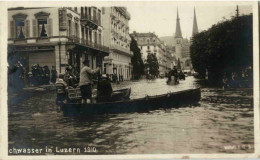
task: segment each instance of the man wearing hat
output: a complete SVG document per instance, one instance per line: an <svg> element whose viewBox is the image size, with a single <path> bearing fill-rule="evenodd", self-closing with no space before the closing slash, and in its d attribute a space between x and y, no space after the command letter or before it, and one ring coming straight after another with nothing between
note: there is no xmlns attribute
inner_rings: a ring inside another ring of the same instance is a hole
<svg viewBox="0 0 260 160"><path fill-rule="evenodd" d="M83 103L86 103L88 98L89 100L90 98L90 102L92 102L92 86L93 82L91 76L92 75L99 72L100 70L99 66L96 70L92 70L89 66L89 60L85 60L84 62L83 60L84 67L81 69L80 74L80 80L79 84L81 92L82 100L83 98Z"/></svg>

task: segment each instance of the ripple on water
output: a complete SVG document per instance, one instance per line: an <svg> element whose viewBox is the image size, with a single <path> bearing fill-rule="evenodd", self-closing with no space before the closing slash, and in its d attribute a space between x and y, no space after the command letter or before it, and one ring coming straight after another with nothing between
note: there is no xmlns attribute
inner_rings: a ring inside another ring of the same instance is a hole
<svg viewBox="0 0 260 160"><path fill-rule="evenodd" d="M253 149L241 150L225 150L223 146L231 144L253 144L254 140L254 134L252 96L251 90L224 90L216 88L206 88L200 85L202 91L201 96L201 100L198 104L183 106L179 108L160 109L144 113L139 113L108 115L102 115L83 118L69 117L63 117L61 113L56 113L55 98L55 91L35 97L30 98L21 104L14 106L8 106L9 128L9 146L32 146L44 147L48 145L63 147L80 146L84 146L88 145L97 147L99 154L139 154L172 153L244 153L253 152ZM137 82L126 82L119 85L113 85L114 89L131 87L132 93L130 98L139 98L148 95L156 95L171 92L176 92L183 89L195 88L199 86L192 77L188 77L177 86L170 86L166 85L166 79L159 79L151 81L142 80Z"/></svg>

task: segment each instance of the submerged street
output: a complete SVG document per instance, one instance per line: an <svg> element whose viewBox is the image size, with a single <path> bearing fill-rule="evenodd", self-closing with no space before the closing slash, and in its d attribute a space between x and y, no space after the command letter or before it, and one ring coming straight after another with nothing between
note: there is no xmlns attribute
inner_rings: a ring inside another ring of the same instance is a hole
<svg viewBox="0 0 260 160"><path fill-rule="evenodd" d="M31 97L17 104L8 105L8 138L9 148L41 148L45 150L46 147L53 148L53 153L47 153L43 152L42 154L62 154L60 148L66 148L77 147L83 150L79 153L66 153L69 154L144 154L201 153L252 153L254 150L254 135L253 89L222 90L222 88L208 88L192 77L186 77L186 81L180 81L179 85L172 86L166 85L166 79L158 79L150 81L145 80L135 81L127 81L112 87L115 89L131 87L132 91L130 98L133 99L143 97L147 95L158 95L192 88L201 87L201 99L198 104L181 106L180 108L164 109L155 110L144 113L113 114L96 116L84 118L66 117L56 111L55 101L56 95L55 91L51 91L46 93ZM89 147L92 152L83 152L85 147Z"/></svg>

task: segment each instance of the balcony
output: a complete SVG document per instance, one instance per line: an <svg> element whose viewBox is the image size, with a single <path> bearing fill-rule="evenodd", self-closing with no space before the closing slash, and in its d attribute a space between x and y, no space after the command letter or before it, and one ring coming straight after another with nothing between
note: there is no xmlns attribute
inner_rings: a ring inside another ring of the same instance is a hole
<svg viewBox="0 0 260 160"><path fill-rule="evenodd" d="M131 41L131 37L128 35L127 34L126 39L129 41Z"/></svg>
<svg viewBox="0 0 260 160"><path fill-rule="evenodd" d="M68 37L68 42L80 43L80 38L77 37L73 35Z"/></svg>
<svg viewBox="0 0 260 160"><path fill-rule="evenodd" d="M116 18L116 14L112 12L111 14L110 12L110 16L113 20L114 19Z"/></svg>
<svg viewBox="0 0 260 160"><path fill-rule="evenodd" d="M107 47L97 43L98 42L93 42L89 40L82 39L74 36L70 36L69 38L68 36L68 41L74 43L82 45L86 47L93 48L91 49L102 51L108 53L109 51L109 47Z"/></svg>
<svg viewBox="0 0 260 160"><path fill-rule="evenodd" d="M126 55L130 56L128 55L132 56L133 55L132 51L131 53L129 48L127 48L129 49L125 48L115 45L114 45L109 48L112 50L114 50L122 54Z"/></svg>
<svg viewBox="0 0 260 160"><path fill-rule="evenodd" d="M96 28L97 30L98 26L100 23L98 20L96 16L84 15L85 16L81 16L81 23L82 23L90 27L95 30Z"/></svg>
<svg viewBox="0 0 260 160"><path fill-rule="evenodd" d="M120 41L121 40L125 39L124 38L124 37L121 33L119 36Z"/></svg>

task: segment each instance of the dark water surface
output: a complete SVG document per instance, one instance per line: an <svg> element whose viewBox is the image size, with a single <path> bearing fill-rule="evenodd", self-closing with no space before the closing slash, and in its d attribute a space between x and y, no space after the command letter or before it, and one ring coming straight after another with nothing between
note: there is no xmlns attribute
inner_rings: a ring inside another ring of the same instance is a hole
<svg viewBox="0 0 260 160"><path fill-rule="evenodd" d="M65 154L58 152L62 148L76 147L80 148L80 153L65 153L68 154L126 154L191 153L252 153L254 150L253 100L252 95L252 89L223 90L219 88L209 88L199 85L193 77L189 77L176 86L169 86L165 84L166 79L159 79L152 81L143 80L136 82L125 82L122 84L114 86L114 89L124 87L131 87L132 91L131 98L135 98L142 97L146 95L155 95L187 89L201 87L202 97L198 104L182 106L181 108L164 109L151 111L146 113L137 113L101 115L85 118L65 117L60 113L56 113L55 100L56 96L54 91L30 98L18 105L11 105L8 107L9 127L8 133L9 145L9 149L18 148L43 148L42 154ZM46 153L46 146L53 149L51 153ZM84 146L86 151L91 152L84 152Z"/></svg>

